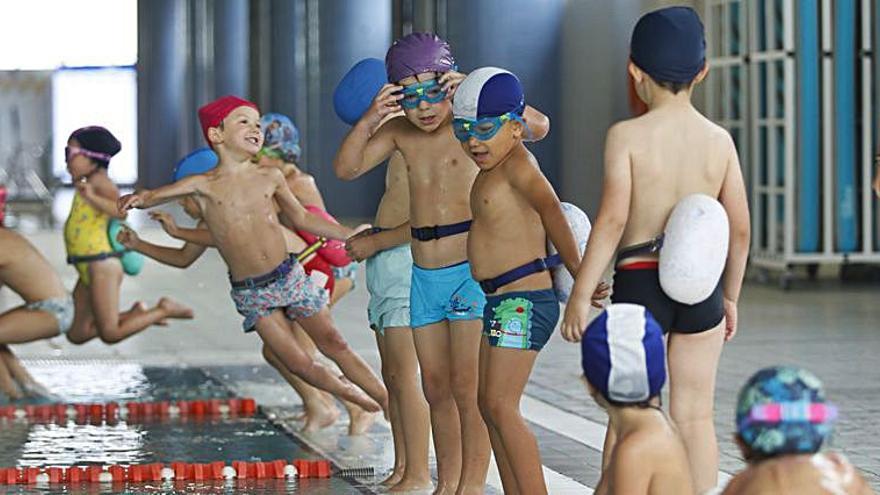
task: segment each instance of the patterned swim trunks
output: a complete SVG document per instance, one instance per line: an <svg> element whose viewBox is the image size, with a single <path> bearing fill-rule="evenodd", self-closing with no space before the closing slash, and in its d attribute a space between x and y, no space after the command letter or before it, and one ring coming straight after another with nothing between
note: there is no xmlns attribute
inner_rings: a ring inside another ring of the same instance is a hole
<svg viewBox="0 0 880 495"><path fill-rule="evenodd" d="M64 297L54 298L34 302L26 305L24 309L42 311L51 315L55 318L58 323L58 329L60 334L66 334L72 325L74 317L74 304L72 296L68 294Z"/></svg>
<svg viewBox="0 0 880 495"><path fill-rule="evenodd" d="M302 266L290 258L275 270L279 272L278 278L264 286L251 288L233 288L230 294L235 304L237 311L244 317L243 328L245 332L253 331L258 320L271 314L274 310L279 309L283 310L286 317L291 320L310 317L320 311L328 302L328 296L327 291L317 285L306 274ZM284 266L289 263L289 270Z"/></svg>

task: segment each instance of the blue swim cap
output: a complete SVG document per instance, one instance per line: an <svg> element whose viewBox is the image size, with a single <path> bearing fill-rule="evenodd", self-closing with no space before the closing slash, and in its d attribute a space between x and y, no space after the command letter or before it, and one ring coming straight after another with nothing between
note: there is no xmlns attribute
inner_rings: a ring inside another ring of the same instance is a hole
<svg viewBox="0 0 880 495"><path fill-rule="evenodd" d="M172 179L175 182L183 178L204 173L214 168L218 162L218 157L214 151L208 147L202 147L190 153L180 160L175 168Z"/></svg>
<svg viewBox="0 0 880 495"><path fill-rule="evenodd" d="M294 163L301 153L299 131L292 121L287 116L276 113L267 113L262 116L260 121L264 134L264 141L262 151L265 154L271 154L279 158L288 163Z"/></svg>
<svg viewBox="0 0 880 495"><path fill-rule="evenodd" d="M590 323L582 339L582 367L587 380L610 403L627 404L643 402L659 394L666 380L665 361L665 351L662 328L646 308L635 304L618 303L608 306L606 310Z"/></svg>
<svg viewBox="0 0 880 495"><path fill-rule="evenodd" d="M383 61L376 58L366 58L355 64L345 75L334 90L333 98L334 108L338 117L349 125L354 125L369 108L373 100L387 80L385 65Z"/></svg>
<svg viewBox="0 0 880 495"><path fill-rule="evenodd" d="M755 373L742 388L738 397L736 413L737 431L743 442L758 456L765 457L788 454L806 454L818 452L826 438L830 436L833 422L837 416L837 408L826 402L822 381L812 373L804 369L785 366L763 368Z"/></svg>
<svg viewBox="0 0 880 495"><path fill-rule="evenodd" d="M704 67L706 46L703 25L698 15L692 8L679 6L660 9L644 15L639 20L632 33L630 58L637 66L657 82L690 83Z"/></svg>
<svg viewBox="0 0 880 495"><path fill-rule="evenodd" d="M477 120L487 117L496 117L511 112L521 115L525 107L524 95L522 85L516 76L510 72L496 67L483 67L475 70L468 75L457 88L453 101L453 113L455 118L471 120Z"/></svg>

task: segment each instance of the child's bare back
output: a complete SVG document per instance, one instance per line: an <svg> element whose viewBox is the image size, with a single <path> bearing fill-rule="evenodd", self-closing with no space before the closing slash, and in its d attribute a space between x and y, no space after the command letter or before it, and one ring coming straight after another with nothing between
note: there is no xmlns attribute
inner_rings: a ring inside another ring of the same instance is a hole
<svg viewBox="0 0 880 495"><path fill-rule="evenodd" d="M388 161L385 182L385 190L378 206L374 225L385 228L392 228L407 222L409 218L409 195L407 169L407 165L402 156L399 152L394 152Z"/></svg>
<svg viewBox="0 0 880 495"><path fill-rule="evenodd" d="M718 199L730 165L736 166L736 151L729 133L703 116L693 106L657 109L637 118L621 122L609 131L608 141L609 153L615 152L627 157L631 168L632 188L628 220L621 241L621 246L629 246L648 241L662 232L670 213L682 197L698 192Z"/></svg>

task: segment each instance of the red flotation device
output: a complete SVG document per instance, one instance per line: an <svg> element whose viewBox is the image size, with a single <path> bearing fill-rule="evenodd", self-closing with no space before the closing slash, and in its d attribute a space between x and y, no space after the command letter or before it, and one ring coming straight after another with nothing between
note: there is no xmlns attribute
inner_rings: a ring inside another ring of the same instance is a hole
<svg viewBox="0 0 880 495"><path fill-rule="evenodd" d="M341 267L349 265L352 261L346 254L345 245L344 241L332 240L327 240L323 247L317 250L319 255L332 266ZM334 223L339 223L335 218L325 211L317 206L310 205L305 206L306 210L325 219ZM312 233L297 229L296 233L309 244L315 243L320 238Z"/></svg>

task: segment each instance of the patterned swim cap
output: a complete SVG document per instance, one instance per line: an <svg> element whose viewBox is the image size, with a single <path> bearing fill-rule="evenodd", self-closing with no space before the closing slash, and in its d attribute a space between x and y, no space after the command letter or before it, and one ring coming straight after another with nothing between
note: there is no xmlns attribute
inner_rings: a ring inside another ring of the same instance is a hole
<svg viewBox="0 0 880 495"><path fill-rule="evenodd" d="M737 431L742 440L758 457L771 457L777 455L815 453L819 450L832 431L832 422L837 418L837 408L826 402L822 382L814 374L804 369L785 366L762 368L750 378L739 393L736 412Z"/></svg>
<svg viewBox="0 0 880 495"><path fill-rule="evenodd" d="M276 113L268 113L263 115L260 121L264 134L264 143L261 153L279 158L288 163L294 163L299 157L301 153L299 131L290 119L286 116Z"/></svg>

